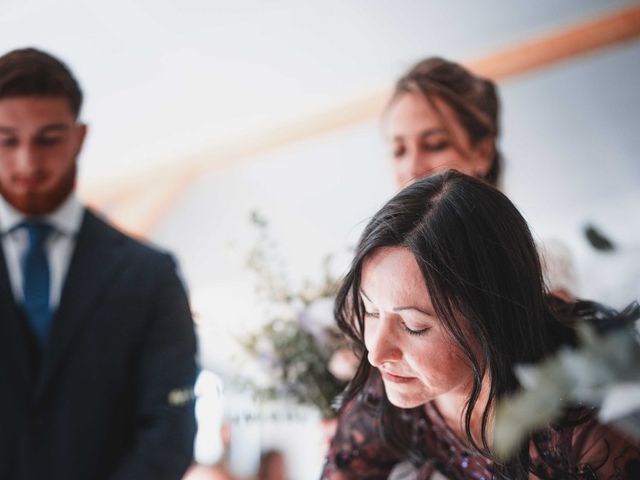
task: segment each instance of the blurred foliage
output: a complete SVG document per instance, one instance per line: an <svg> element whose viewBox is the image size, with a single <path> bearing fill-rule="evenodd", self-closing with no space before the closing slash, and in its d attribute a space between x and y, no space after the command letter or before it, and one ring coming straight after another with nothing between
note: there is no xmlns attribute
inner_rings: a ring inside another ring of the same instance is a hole
<svg viewBox="0 0 640 480"><path fill-rule="evenodd" d="M329 368L329 362L337 351L348 347L347 342L333 320L333 305L339 280L330 272L331 256L325 257L321 273L323 278L318 282L307 280L300 289L290 289L286 277L286 270L277 253L277 245L270 239L267 220L256 212L252 212L251 220L258 234L257 241L249 254L247 266L256 276L258 294L264 302L266 323L240 340L240 344L261 370L262 376L257 379L247 375L246 384L259 400L291 400L299 404L315 406L325 419L337 415L333 405L347 383L333 375Z"/></svg>
<svg viewBox="0 0 640 480"><path fill-rule="evenodd" d="M494 434L494 447L497 454L503 458L509 457L533 431L547 426L560 418L567 408L578 406L598 408L622 385L636 385L635 389L629 391L634 398L616 396L616 402L622 402L617 410L627 415L622 422L627 433L640 439L640 399L637 395L637 388L640 384L640 341L637 330L631 325L601 334L589 323L578 324L579 346L574 349L565 346L554 355L537 365L518 366L515 372L523 389L497 404ZM608 421L617 420L609 417Z"/></svg>

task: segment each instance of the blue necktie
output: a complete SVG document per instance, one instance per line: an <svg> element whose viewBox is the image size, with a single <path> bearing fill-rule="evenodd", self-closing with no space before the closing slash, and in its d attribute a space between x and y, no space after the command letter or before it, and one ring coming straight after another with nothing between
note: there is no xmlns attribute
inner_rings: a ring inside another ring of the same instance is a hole
<svg viewBox="0 0 640 480"><path fill-rule="evenodd" d="M48 224L26 221L21 226L27 230L29 241L28 247L23 259L23 285L24 307L34 332L41 346L46 345L50 326L51 314L49 303L50 293L50 274L45 247L45 242L52 229Z"/></svg>

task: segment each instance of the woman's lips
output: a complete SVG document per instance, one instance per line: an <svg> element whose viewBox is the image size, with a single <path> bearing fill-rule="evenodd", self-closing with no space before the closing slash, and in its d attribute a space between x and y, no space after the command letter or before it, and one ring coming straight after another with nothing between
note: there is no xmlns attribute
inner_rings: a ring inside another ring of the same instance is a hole
<svg viewBox="0 0 640 480"><path fill-rule="evenodd" d="M381 371L382 376L384 380L390 381L396 383L406 383L415 380L415 377L409 377L396 375L385 371Z"/></svg>

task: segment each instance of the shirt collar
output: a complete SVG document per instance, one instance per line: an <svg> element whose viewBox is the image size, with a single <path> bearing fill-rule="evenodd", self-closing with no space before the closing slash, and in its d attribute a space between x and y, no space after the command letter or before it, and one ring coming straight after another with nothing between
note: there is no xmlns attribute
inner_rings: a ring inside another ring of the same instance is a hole
<svg viewBox="0 0 640 480"><path fill-rule="evenodd" d="M84 207L76 195L73 191L68 197L54 212L37 218L46 222L53 226L56 230L66 235L74 236L79 231L83 217ZM19 224L30 217L18 211L0 195L0 229L3 234L9 232Z"/></svg>

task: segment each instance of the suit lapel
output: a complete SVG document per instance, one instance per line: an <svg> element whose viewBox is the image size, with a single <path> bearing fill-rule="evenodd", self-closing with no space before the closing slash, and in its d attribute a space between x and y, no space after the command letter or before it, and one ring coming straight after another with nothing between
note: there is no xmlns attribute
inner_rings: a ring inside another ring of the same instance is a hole
<svg viewBox="0 0 640 480"><path fill-rule="evenodd" d="M21 319L18 314L17 307L14 299L7 267L2 247L0 245L0 336L3 340L2 345L3 354L6 354L7 369L13 373L17 381L21 382L25 385L31 385L32 377L29 372L27 359L28 353L25 347L20 323ZM26 392L30 391L30 387L26 390L21 387L20 391ZM8 387L8 383L3 384Z"/></svg>
<svg viewBox="0 0 640 480"><path fill-rule="evenodd" d="M45 349L41 374L36 387L36 400L41 397L55 373L62 365L64 358L72 347L73 341L90 318L93 306L105 289L109 288L110 280L117 272L124 257L124 249L120 247L121 236L90 212L86 210L68 271L58 308L55 314L48 348Z"/></svg>

